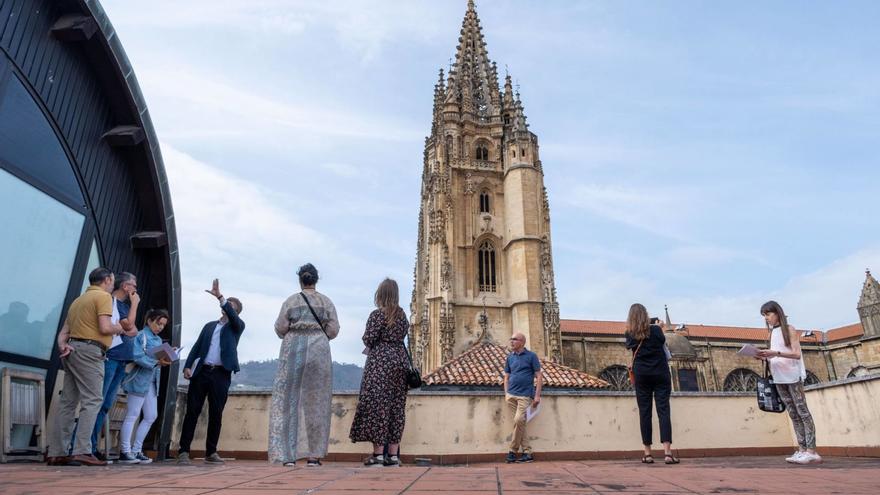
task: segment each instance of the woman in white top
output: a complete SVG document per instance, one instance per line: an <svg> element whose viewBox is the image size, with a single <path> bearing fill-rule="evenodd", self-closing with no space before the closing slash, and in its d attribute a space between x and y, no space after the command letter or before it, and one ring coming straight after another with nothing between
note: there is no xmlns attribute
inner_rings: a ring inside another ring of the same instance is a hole
<svg viewBox="0 0 880 495"><path fill-rule="evenodd" d="M761 311L770 332L770 348L759 351L758 358L767 360L777 390L790 415L800 449L785 460L791 463L805 464L822 462L822 458L816 452L815 425L807 405L802 381L806 378L806 371L803 361L798 333L794 327L789 325L783 309L776 301L770 301L761 306Z"/></svg>

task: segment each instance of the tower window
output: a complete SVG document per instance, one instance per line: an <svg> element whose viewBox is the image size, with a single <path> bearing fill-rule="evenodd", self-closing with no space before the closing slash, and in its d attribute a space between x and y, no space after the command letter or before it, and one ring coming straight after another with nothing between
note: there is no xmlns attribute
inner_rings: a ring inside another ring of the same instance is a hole
<svg viewBox="0 0 880 495"><path fill-rule="evenodd" d="M480 195L480 213L490 213L490 197L488 191L483 191Z"/></svg>
<svg viewBox="0 0 880 495"><path fill-rule="evenodd" d="M476 149L476 159L479 160L484 160L484 161L488 160L489 155L488 148L484 145L478 145Z"/></svg>
<svg viewBox="0 0 880 495"><path fill-rule="evenodd" d="M479 292L496 292L496 260L494 247L491 242L487 240L481 244L478 253Z"/></svg>

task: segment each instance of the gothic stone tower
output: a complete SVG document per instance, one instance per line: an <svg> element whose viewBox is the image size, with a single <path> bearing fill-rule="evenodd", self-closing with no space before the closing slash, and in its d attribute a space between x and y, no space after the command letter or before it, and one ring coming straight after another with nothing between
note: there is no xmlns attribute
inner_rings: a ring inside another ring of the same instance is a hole
<svg viewBox="0 0 880 495"><path fill-rule="evenodd" d="M478 339L481 330L480 317L485 310L492 339L505 343L512 331L526 334L528 347L542 357L561 363L561 336L551 250L549 205L543 179L537 136L529 131L518 91L514 92L510 76L506 75L503 89L499 87L496 63L490 61L473 0L468 2L454 62L445 81L442 68L434 93L432 130L425 142L414 287L411 305L412 322L411 335L412 351L423 372L429 372L465 350Z"/></svg>
<svg viewBox="0 0 880 495"><path fill-rule="evenodd" d="M871 274L870 270L866 270L866 278L857 308L858 310L865 337L871 337L880 336L880 284Z"/></svg>

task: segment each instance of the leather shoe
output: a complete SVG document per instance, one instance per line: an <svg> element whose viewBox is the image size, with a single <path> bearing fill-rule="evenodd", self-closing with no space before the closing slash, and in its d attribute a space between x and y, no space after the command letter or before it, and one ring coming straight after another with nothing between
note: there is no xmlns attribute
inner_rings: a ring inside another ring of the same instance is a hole
<svg viewBox="0 0 880 495"><path fill-rule="evenodd" d="M81 463L73 460L71 456L62 456L58 457L48 457L46 462L48 466L80 466Z"/></svg>
<svg viewBox="0 0 880 495"><path fill-rule="evenodd" d="M91 466L106 466L108 462L99 460L92 455L81 454L72 457L71 461L77 462L82 465Z"/></svg>

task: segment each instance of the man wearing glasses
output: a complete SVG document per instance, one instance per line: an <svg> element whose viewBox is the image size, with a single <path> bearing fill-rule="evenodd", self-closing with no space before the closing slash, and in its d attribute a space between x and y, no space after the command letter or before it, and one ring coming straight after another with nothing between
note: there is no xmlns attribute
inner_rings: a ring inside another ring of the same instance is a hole
<svg viewBox="0 0 880 495"><path fill-rule="evenodd" d="M100 460L106 460L106 456L98 451L97 440L100 432L103 428L106 416L115 403L119 386L125 375L126 365L133 360L133 345L134 337L139 333L135 322L140 298L137 292L137 279L133 274L126 272L121 272L115 280L114 289L111 294L113 299L113 313L110 323L122 333L114 335L104 363L103 402L95 422L91 437L93 455Z"/></svg>
<svg viewBox="0 0 880 495"><path fill-rule="evenodd" d="M504 369L504 383L505 399L509 408L514 415L514 429L506 460L508 463L533 461L532 452L526 434L526 411L531 406L537 406L541 400L542 376L540 361L535 353L525 348L526 338L522 333L514 333L510 339L510 345L511 351L507 358ZM517 459L517 453L521 451L522 455Z"/></svg>

